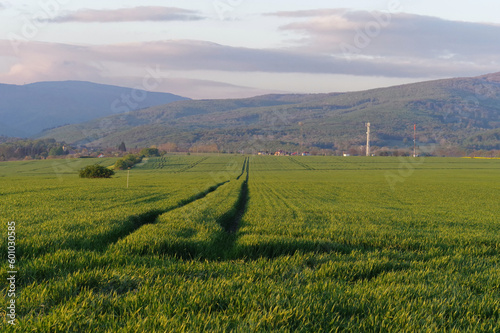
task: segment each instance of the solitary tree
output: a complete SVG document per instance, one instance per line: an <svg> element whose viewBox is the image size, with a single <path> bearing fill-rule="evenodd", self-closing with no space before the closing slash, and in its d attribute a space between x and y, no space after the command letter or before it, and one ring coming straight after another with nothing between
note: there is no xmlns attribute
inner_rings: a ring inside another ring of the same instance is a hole
<svg viewBox="0 0 500 333"><path fill-rule="evenodd" d="M119 151L126 152L126 147L124 142L123 142L119 145L118 149Z"/></svg>

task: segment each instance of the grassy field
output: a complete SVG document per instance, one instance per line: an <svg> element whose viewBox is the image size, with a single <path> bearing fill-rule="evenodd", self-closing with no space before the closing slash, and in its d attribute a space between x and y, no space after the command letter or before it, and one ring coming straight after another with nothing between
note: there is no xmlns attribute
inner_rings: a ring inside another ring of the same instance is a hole
<svg viewBox="0 0 500 333"><path fill-rule="evenodd" d="M113 165L114 159L0 162L0 216L4 226L1 241L3 263L7 262L7 221L16 221L16 326L2 322L2 331L25 332L115 332L214 331L254 332L267 331L290 332L437 332L498 332L500 325L500 161L482 159L358 157L190 156L168 156L148 159L131 171L127 189L127 171L120 171L111 179L78 179L77 170L89 164ZM5 313L9 300L6 282L2 286ZM4 263L1 279L7 281L9 267Z"/></svg>

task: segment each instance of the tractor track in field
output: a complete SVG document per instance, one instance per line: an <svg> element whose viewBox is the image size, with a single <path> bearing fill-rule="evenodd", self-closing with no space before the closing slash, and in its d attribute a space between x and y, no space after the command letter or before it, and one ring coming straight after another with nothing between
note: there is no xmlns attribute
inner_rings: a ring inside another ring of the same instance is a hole
<svg viewBox="0 0 500 333"><path fill-rule="evenodd" d="M201 163L208 159L210 157L204 157L199 160L177 171L174 173L179 173L184 172L195 167L196 166Z"/></svg>
<svg viewBox="0 0 500 333"><path fill-rule="evenodd" d="M301 161L298 161L298 160L291 157L289 157L289 160L298 165L302 167L307 170L315 170L314 168Z"/></svg>
<svg viewBox="0 0 500 333"><path fill-rule="evenodd" d="M208 194L213 192L226 183L230 182L230 180L219 183L186 199L181 200L177 204L166 209L155 210L136 215L130 216L125 220L130 227L126 228L123 228L122 232L118 232L110 241L108 237L102 237L108 239L106 248L122 239L126 237L134 232L144 225L157 223L156 222L159 216L166 213L183 207L207 196ZM241 220L246 210L248 199L249 160L248 156L243 163L242 172L235 180L239 180L246 172L246 178L243 182L240 191L237 203L233 209L222 216L219 222L225 232L233 234L238 230ZM207 159L209 157L205 157L195 163L190 167L193 167Z"/></svg>
<svg viewBox="0 0 500 333"><path fill-rule="evenodd" d="M243 164L241 172L236 179L239 180L243 175L245 172L245 168L247 164L248 162L249 164L249 159L250 158L246 157ZM247 178L248 180L248 177Z"/></svg>
<svg viewBox="0 0 500 333"><path fill-rule="evenodd" d="M220 187L230 182L230 179L210 187L203 191L195 194L188 198L181 200L176 204L165 209L160 209L148 211L143 213L129 216L118 223L118 227L102 234L94 236L91 242L76 242L69 246L61 245L60 250L82 250L103 253L110 250L114 244L137 231L142 226L156 223L159 216L161 215L181 208L204 198L209 194L215 191ZM247 198L240 195L240 199L236 205L238 207L236 216L233 214L227 216L229 222L228 229L223 227L225 234L232 236L237 229L238 223L243 213ZM39 252L36 256L43 256L46 252ZM227 238L221 239L221 241L226 242ZM70 270L68 274L72 273L75 270ZM244 205L243 208L239 206Z"/></svg>
<svg viewBox="0 0 500 333"><path fill-rule="evenodd" d="M130 235L136 231L141 227L148 224L154 224L160 215L176 210L204 198L210 193L214 192L220 187L230 182L229 180L217 184L184 200L179 201L177 205L172 206L165 209L154 210L139 214L130 216L122 221L121 227L113 230L94 239L92 243L82 244L78 244L81 246L68 247L64 249L85 250L105 253L107 251L112 250L112 246L122 239ZM201 255L202 258L213 260L224 260L230 257L231 253L234 248L240 223L246 211L249 197L248 192L249 168L249 162L248 158L244 164L243 172L238 178L246 174L246 178L242 182L238 196L238 199L232 208L217 221L223 228L213 241L204 245L210 255L208 256ZM194 254L182 252L165 252L181 258L191 258L201 254L202 252ZM61 278L60 273L55 274L52 269L49 275L40 279L44 281L54 277ZM66 270L65 274L70 275L79 268Z"/></svg>
<svg viewBox="0 0 500 333"><path fill-rule="evenodd" d="M154 224L157 220L159 216L168 212L178 209L203 198L210 193L216 191L221 186L229 182L229 180L216 184L201 192L195 194L188 198L180 200L177 204L164 209L159 209L150 211L140 214L130 216L124 220L124 224L119 228L101 236L102 240L95 243L101 244L105 247L101 246L103 251L111 245L126 237L134 232L144 225L150 224Z"/></svg>
<svg viewBox="0 0 500 333"><path fill-rule="evenodd" d="M240 226L240 223L246 211L247 206L249 198L248 190L249 170L249 158L246 158L242 169L242 173L237 178L238 181L246 171L246 178L243 182L241 186L239 195L238 200L235 205L234 210L227 213L228 216L224 219L224 217L222 221L227 221L220 224L226 232L233 234L237 232Z"/></svg>
<svg viewBox="0 0 500 333"><path fill-rule="evenodd" d="M183 207L204 198L210 193L214 192L220 187L230 182L232 180L226 180L210 187L187 198L179 200L177 203L168 207L148 211L138 214L131 215L122 219L113 221L114 227L102 234L96 235L91 239L86 239L81 241L69 242L65 244L61 244L61 249L86 250L100 252L105 252L122 239L132 234L145 225L156 223L159 216ZM239 228L243 216L247 208L248 198L249 160L246 157L242 170L242 174L238 176L238 179L233 178L233 181L238 181L246 172L246 178L242 183L238 195L238 199L234 206L221 217L218 221L222 228L224 233L233 237ZM36 255L44 255L43 251ZM205 158L197 162L201 163Z"/></svg>
<svg viewBox="0 0 500 333"><path fill-rule="evenodd" d="M171 231L180 238L167 240L158 247L149 248L149 245L145 245L138 253L142 254L150 250L157 254L170 256L187 259L200 258L207 260L223 260L229 258L234 250L236 241L238 236L237 232L240 226L243 217L246 211L249 198L248 186L249 174L249 159L246 158L242 167L242 173L238 177L220 184L218 187L231 181L236 186L230 186L229 192L224 192L224 196L219 198L219 200L231 200L231 204L224 207L222 211L215 216L211 217L207 214L207 221L202 219L195 221L186 229L175 229ZM212 234L208 238L201 241L192 241L191 237L196 234L195 230L198 226L203 228L204 223L216 223L221 228L215 228ZM210 200L197 208L202 210L215 208ZM196 200L191 200L176 208L180 208L199 199L204 198L206 194L214 191L218 188L213 188L211 191L197 197ZM160 214L157 214L143 224L149 224L156 223ZM163 237L160 237L159 242L162 242ZM186 234L179 233L188 231ZM243 175L247 176L242 180Z"/></svg>

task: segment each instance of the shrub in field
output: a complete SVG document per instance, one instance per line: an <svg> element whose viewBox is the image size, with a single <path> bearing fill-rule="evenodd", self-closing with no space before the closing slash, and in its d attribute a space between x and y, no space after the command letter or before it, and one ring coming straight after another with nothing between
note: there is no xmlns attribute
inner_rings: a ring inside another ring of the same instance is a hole
<svg viewBox="0 0 500 333"><path fill-rule="evenodd" d="M159 151L157 148L145 148L140 151L140 155L142 155L146 157L149 157L160 156Z"/></svg>
<svg viewBox="0 0 500 333"><path fill-rule="evenodd" d="M115 162L115 166L114 164L114 169L126 170L126 169L131 167L136 164L141 162L142 158L139 156L133 154L129 154Z"/></svg>
<svg viewBox="0 0 500 333"><path fill-rule="evenodd" d="M80 178L110 178L113 174L114 176L114 171L107 168L103 166L99 165L95 164L97 165L90 165L83 168L79 171L79 174Z"/></svg>

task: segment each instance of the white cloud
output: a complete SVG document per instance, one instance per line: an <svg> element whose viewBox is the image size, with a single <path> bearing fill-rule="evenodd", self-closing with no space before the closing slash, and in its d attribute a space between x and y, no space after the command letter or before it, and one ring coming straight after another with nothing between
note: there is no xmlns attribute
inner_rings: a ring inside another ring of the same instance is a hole
<svg viewBox="0 0 500 333"><path fill-rule="evenodd" d="M205 17L200 16L198 12L185 9L169 7L147 6L140 6L142 7L115 9L111 10L104 10L84 9L62 15L51 20L51 22L63 23L68 22L99 22L103 23L116 22L149 21L186 21L201 20Z"/></svg>

